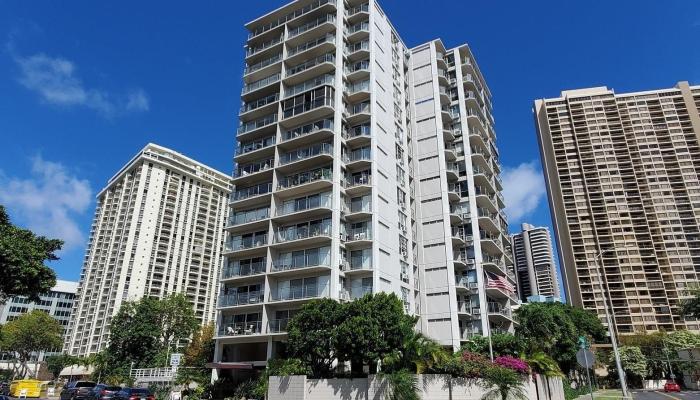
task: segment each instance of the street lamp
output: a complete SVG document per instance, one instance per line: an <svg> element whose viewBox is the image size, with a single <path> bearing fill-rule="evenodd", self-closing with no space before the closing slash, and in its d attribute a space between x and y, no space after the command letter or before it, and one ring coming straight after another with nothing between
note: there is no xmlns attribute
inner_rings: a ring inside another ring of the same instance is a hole
<svg viewBox="0 0 700 400"><path fill-rule="evenodd" d="M598 263L604 254L616 250L613 248L612 248L601 251L595 258L598 275L598 279L601 295L603 299L603 306L607 323L616 363L621 386L623 398L628 398L628 393L625 375L622 365L616 339L616 331L613 327L613 320L608 309L607 299L603 285L603 276L606 272L602 268L602 262ZM622 249L628 249L627 247ZM601 268L603 272L601 274Z"/></svg>

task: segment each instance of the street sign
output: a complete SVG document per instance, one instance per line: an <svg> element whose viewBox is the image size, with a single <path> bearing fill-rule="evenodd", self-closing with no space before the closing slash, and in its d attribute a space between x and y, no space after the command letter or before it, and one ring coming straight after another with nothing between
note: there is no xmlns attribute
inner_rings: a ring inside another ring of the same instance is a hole
<svg viewBox="0 0 700 400"><path fill-rule="evenodd" d="M176 367L180 365L181 357L182 359L182 354L180 353L172 353L170 356L170 366L172 367Z"/></svg>
<svg viewBox="0 0 700 400"><path fill-rule="evenodd" d="M594 354L590 350L584 349L579 349L576 354L576 358L579 365L584 368L588 369L593 367L595 359Z"/></svg>

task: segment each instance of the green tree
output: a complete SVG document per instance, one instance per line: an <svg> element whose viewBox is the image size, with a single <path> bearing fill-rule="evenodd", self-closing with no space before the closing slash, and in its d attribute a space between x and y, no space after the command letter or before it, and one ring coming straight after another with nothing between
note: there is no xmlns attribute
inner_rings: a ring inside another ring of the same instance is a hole
<svg viewBox="0 0 700 400"><path fill-rule="evenodd" d="M84 358L61 353L61 354L46 357L47 368L52 374L55 380L58 378L61 371L66 367L73 365L88 365L89 361Z"/></svg>
<svg viewBox="0 0 700 400"><path fill-rule="evenodd" d="M388 371L396 371L405 370L417 374L422 374L433 369L433 368L446 362L451 355L436 341L423 335L423 334L413 331L404 338L403 345L384 358L383 362L384 368Z"/></svg>
<svg viewBox="0 0 700 400"><path fill-rule="evenodd" d="M294 317L288 322L288 348L291 356L299 359L310 367L311 375L315 378L323 378L330 377L332 364L337 357L336 349L338 336L337 329L341 322L343 317L342 313L343 305L332 299L317 299L304 304Z"/></svg>
<svg viewBox="0 0 700 400"><path fill-rule="evenodd" d="M488 390L481 399L488 400L506 400L510 399L527 400L527 396L524 389L524 377L510 369L498 366L490 366L484 373L483 385Z"/></svg>
<svg viewBox="0 0 700 400"><path fill-rule="evenodd" d="M192 306L184 295L180 293L172 293L156 303L156 313L158 314L160 329L160 341L164 346L168 352L173 351L177 351L177 347L181 340L189 338L194 333L199 325L199 321L196 317Z"/></svg>
<svg viewBox="0 0 700 400"><path fill-rule="evenodd" d="M37 310L34 310L4 325L2 331L2 347L4 350L14 354L19 365L15 364L13 370L15 377L23 377L29 372L27 364L31 357L32 353L36 353L60 348L62 344L62 337L63 329L59 322L45 312Z"/></svg>
<svg viewBox="0 0 700 400"><path fill-rule="evenodd" d="M29 230L20 228L11 223L4 206L0 205L0 277L0 303L13 296L26 296L31 300L38 301L40 294L48 292L56 283L56 276L53 270L44 264L45 261L57 260L56 252L61 249L63 242L57 239L49 239L45 237L36 235Z"/></svg>
<svg viewBox="0 0 700 400"><path fill-rule="evenodd" d="M340 324L337 328L337 342L339 359L350 361L353 375L357 376L362 374L363 365L369 365L371 372L375 372L377 363L385 358L403 345L405 338L412 334L416 322L416 318L406 315L403 310L403 302L393 293L389 294L383 293L369 294L357 300L344 304L343 317Z"/></svg>
<svg viewBox="0 0 700 400"><path fill-rule="evenodd" d="M211 369L206 367L206 364L213 361L214 349L214 342L213 338L215 328L213 322L202 327L193 335L192 339L184 351L182 363L178 369L178 373L177 382L186 385L192 382L202 385L207 384L211 378Z"/></svg>
<svg viewBox="0 0 700 400"><path fill-rule="evenodd" d="M504 334L498 333L491 336L493 351L495 356L504 355L519 356L526 348L526 344L524 339L520 336L516 336L512 334ZM489 344L488 337L482 336L474 336L470 341L461 346L461 350L484 355L490 355Z"/></svg>
<svg viewBox="0 0 700 400"><path fill-rule="evenodd" d="M681 304L680 314L687 318L700 319L700 284L690 289L690 297L682 301Z"/></svg>
<svg viewBox="0 0 700 400"><path fill-rule="evenodd" d="M626 376L631 385L639 387L642 383L642 381L647 375L647 359L644 355L639 347L635 346L622 346L619 348L620 360ZM616 376L618 375L616 368L615 359L611 352L608 362L608 368L611 373Z"/></svg>

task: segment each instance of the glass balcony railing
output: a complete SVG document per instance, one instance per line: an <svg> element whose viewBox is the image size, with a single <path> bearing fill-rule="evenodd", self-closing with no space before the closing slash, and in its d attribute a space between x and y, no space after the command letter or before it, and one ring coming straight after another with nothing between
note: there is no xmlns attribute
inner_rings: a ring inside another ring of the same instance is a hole
<svg viewBox="0 0 700 400"><path fill-rule="evenodd" d="M332 180L333 176L332 168L328 167L329 168L321 168L284 177L280 181L278 185L278 189L285 189L321 180Z"/></svg>
<svg viewBox="0 0 700 400"><path fill-rule="evenodd" d="M372 231L370 227L361 228L349 229L346 234L347 237L346 242L365 240L372 240Z"/></svg>
<svg viewBox="0 0 700 400"><path fill-rule="evenodd" d="M235 191L234 196L234 200L243 200L252 197L269 193L272 191L272 183L265 183L241 189Z"/></svg>
<svg viewBox="0 0 700 400"><path fill-rule="evenodd" d="M365 102L357 104L350 106L347 111L349 114L351 116L363 113L370 113L370 103L368 102Z"/></svg>
<svg viewBox="0 0 700 400"><path fill-rule="evenodd" d="M365 70L363 71L368 71L370 66L370 64L368 60L363 60L351 64L347 67L345 68L345 72L346 74L350 74L355 72Z"/></svg>
<svg viewBox="0 0 700 400"><path fill-rule="evenodd" d="M264 138L249 142L240 143L236 150L236 155L244 154L265 148L275 145L276 140L275 136L271 136Z"/></svg>
<svg viewBox="0 0 700 400"><path fill-rule="evenodd" d="M279 100L279 96L278 92L273 94L254 101L242 105L239 112L241 114L249 112L265 106L276 102Z"/></svg>
<svg viewBox="0 0 700 400"><path fill-rule="evenodd" d="M234 251L243 250L261 247L267 245L268 237L266 233L264 234L258 234L242 236L237 236L226 242L224 247L226 251Z"/></svg>
<svg viewBox="0 0 700 400"><path fill-rule="evenodd" d="M368 80L364 80L366 81L357 82L346 87L345 90L347 94L351 95L358 92L365 91L370 91L370 81Z"/></svg>
<svg viewBox="0 0 700 400"><path fill-rule="evenodd" d="M272 272L286 271L317 266L325 266L329 267L329 257L319 257L318 253L313 253L303 257L293 257L285 259L279 259L272 264Z"/></svg>
<svg viewBox="0 0 700 400"><path fill-rule="evenodd" d="M324 75L310 79L300 84L290 87L285 90L285 99L307 91L314 88L324 85L329 85L333 86L335 81L333 74L324 74Z"/></svg>
<svg viewBox="0 0 700 400"><path fill-rule="evenodd" d="M286 141L314 133L321 130L334 130L334 123L333 119L324 119L289 130L282 133L282 141Z"/></svg>
<svg viewBox="0 0 700 400"><path fill-rule="evenodd" d="M356 52L364 50L365 51L369 51L370 45L368 40L363 40L363 41L352 44L348 44L345 48L345 53L347 56L351 55Z"/></svg>
<svg viewBox="0 0 700 400"><path fill-rule="evenodd" d="M330 218L322 221L313 221L308 223L279 228L275 234L275 243L281 243L321 236L330 236L332 233L332 226Z"/></svg>
<svg viewBox="0 0 700 400"><path fill-rule="evenodd" d="M331 97L324 97L317 98L311 101L304 102L300 104L297 104L290 108L283 109L283 118L288 118L319 108L326 106L329 107L334 107L334 99Z"/></svg>
<svg viewBox="0 0 700 400"><path fill-rule="evenodd" d="M363 21L361 22L353 25L347 28L346 33L346 35L351 35L358 32L363 31L369 31L369 22L367 21Z"/></svg>
<svg viewBox="0 0 700 400"><path fill-rule="evenodd" d="M371 185L371 175L366 175L362 174L364 175L357 175L345 178L344 184L345 188L351 188L357 186L367 185Z"/></svg>
<svg viewBox="0 0 700 400"><path fill-rule="evenodd" d="M264 293L261 291L255 291L251 292L245 292L226 294L220 296L218 305L221 307L235 306L242 305L262 303L264 300Z"/></svg>
<svg viewBox="0 0 700 400"><path fill-rule="evenodd" d="M282 53L278 53L266 59L264 59L253 64L246 66L244 70L244 75L246 75L264 68L270 65L272 65L282 60Z"/></svg>
<svg viewBox="0 0 700 400"><path fill-rule="evenodd" d="M367 13L369 12L369 3L364 3L362 4L357 6L346 10L346 16L349 17L362 12Z"/></svg>
<svg viewBox="0 0 700 400"><path fill-rule="evenodd" d="M284 165L314 157L322 154L331 155L333 154L333 148L332 144L328 143L319 143L306 148L295 150L291 152L280 155L280 165Z"/></svg>
<svg viewBox="0 0 700 400"><path fill-rule="evenodd" d="M259 44L254 47L249 47L246 52L246 57L250 57L254 55L258 54L280 43L281 43L285 36L281 35L278 37L276 37L265 42Z"/></svg>
<svg viewBox="0 0 700 400"><path fill-rule="evenodd" d="M234 178L245 176L256 173L271 169L274 165L274 158L267 159L239 166L234 170L233 175Z"/></svg>
<svg viewBox="0 0 700 400"><path fill-rule="evenodd" d="M503 306L498 303L493 302L489 302L488 305L488 313L491 314L502 315L511 318L512 314L510 308Z"/></svg>
<svg viewBox="0 0 700 400"><path fill-rule="evenodd" d="M285 319L277 319L269 320L268 323L268 332L271 333L282 333L287 332L287 328L289 320L288 318L283 318Z"/></svg>
<svg viewBox="0 0 700 400"><path fill-rule="evenodd" d="M362 136L369 137L371 136L371 129L370 125L358 125L360 126L355 126L351 128L347 129L343 132L343 136L346 140Z"/></svg>
<svg viewBox="0 0 700 400"><path fill-rule="evenodd" d="M238 131L239 135L245 134L250 132L273 124L277 122L277 114L271 114L257 120L245 123L239 126Z"/></svg>
<svg viewBox="0 0 700 400"><path fill-rule="evenodd" d="M299 45L288 50L287 56L290 57L323 44L326 43L334 43L336 39L334 34L328 34L322 37Z"/></svg>
<svg viewBox="0 0 700 400"><path fill-rule="evenodd" d="M286 202L279 208L277 212L279 216L291 214L307 210L321 208L332 208L332 195L329 193L321 193L323 194L310 196L304 198L296 199L292 201Z"/></svg>
<svg viewBox="0 0 700 400"><path fill-rule="evenodd" d="M272 293L271 297L271 301L275 302L280 301L298 300L303 299L320 297L322 293L322 288L315 286L302 286L302 287L283 289L285 290L280 290L276 293Z"/></svg>
<svg viewBox="0 0 700 400"><path fill-rule="evenodd" d="M274 83L279 82L281 75L280 73L277 73L267 77L250 83L246 85L242 88L242 94L244 95L251 92Z"/></svg>
<svg viewBox="0 0 700 400"><path fill-rule="evenodd" d="M239 263L233 263L230 265L225 266L222 272L222 278L226 279L228 278L248 276L254 275L261 274L266 272L266 261L261 261L259 262L255 262L243 264Z"/></svg>
<svg viewBox="0 0 700 400"><path fill-rule="evenodd" d="M373 290L373 286L359 286L357 287L352 287L350 291L350 297L353 299L358 299L363 297L367 294L371 294Z"/></svg>
<svg viewBox="0 0 700 400"><path fill-rule="evenodd" d="M316 27L325 23L332 23L336 21L336 16L332 14L328 14L321 17L297 27L289 30L288 39L294 38L295 37Z"/></svg>
<svg viewBox="0 0 700 400"><path fill-rule="evenodd" d="M253 335L262 333L262 321L246 321L248 322L222 323L222 324L219 330L219 336L230 336Z"/></svg>
<svg viewBox="0 0 700 400"><path fill-rule="evenodd" d="M335 55L332 53L328 53L323 55L294 66L287 69L286 74L287 77L295 75L311 68L317 65L325 63L335 63Z"/></svg>
<svg viewBox="0 0 700 400"><path fill-rule="evenodd" d="M371 149L368 147L363 148L357 149L343 155L343 162L348 163L359 161L371 161Z"/></svg>
<svg viewBox="0 0 700 400"><path fill-rule="evenodd" d="M229 217L228 224L232 226L240 225L265 219L270 217L270 207L264 207L256 209L236 212Z"/></svg>

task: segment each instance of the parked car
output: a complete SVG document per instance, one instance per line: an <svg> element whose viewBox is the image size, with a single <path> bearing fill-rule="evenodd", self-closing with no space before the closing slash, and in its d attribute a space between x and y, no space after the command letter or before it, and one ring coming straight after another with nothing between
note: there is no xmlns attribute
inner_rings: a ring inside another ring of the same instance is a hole
<svg viewBox="0 0 700 400"><path fill-rule="evenodd" d="M91 400L92 394L92 389L96 386L96 382L86 381L74 381L66 384L62 390L60 394L60 400Z"/></svg>
<svg viewBox="0 0 700 400"><path fill-rule="evenodd" d="M155 400L155 396L151 393L149 389L145 388L123 388L116 393L112 399L115 400Z"/></svg>
<svg viewBox="0 0 700 400"><path fill-rule="evenodd" d="M122 388L118 386L115 386L103 384L97 384L91 391L91 400L112 400L117 392L121 390Z"/></svg>
<svg viewBox="0 0 700 400"><path fill-rule="evenodd" d="M8 382L1 382L0 385L0 395L5 395L5 396L9 395L10 385Z"/></svg>
<svg viewBox="0 0 700 400"><path fill-rule="evenodd" d="M680 385L676 382L673 380L668 380L664 385L664 392L680 392L681 390Z"/></svg>

